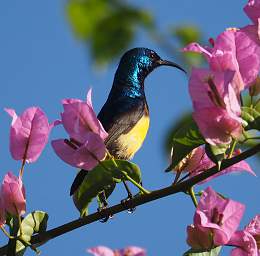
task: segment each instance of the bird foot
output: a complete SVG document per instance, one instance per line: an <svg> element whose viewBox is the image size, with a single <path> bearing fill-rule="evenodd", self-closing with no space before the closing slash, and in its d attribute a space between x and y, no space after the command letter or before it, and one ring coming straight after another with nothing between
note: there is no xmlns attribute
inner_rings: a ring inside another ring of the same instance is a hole
<svg viewBox="0 0 260 256"><path fill-rule="evenodd" d="M103 218L99 220L101 223L104 223L108 221L108 220L113 218L113 214L108 212L108 210L107 206L102 206L97 209L97 210L102 216ZM102 213L106 212L106 214L104 214ZM103 217L103 215L105 215L105 217Z"/></svg>
<svg viewBox="0 0 260 256"><path fill-rule="evenodd" d="M136 207L131 207L129 204L131 200L132 198L133 200L133 196L131 196L133 195L129 196L125 199L121 200L121 204L124 206L128 213L134 213L134 212L136 209Z"/></svg>
<svg viewBox="0 0 260 256"><path fill-rule="evenodd" d="M99 221L102 223L104 223L108 221L108 220L113 218L113 214L109 212L109 206L104 192L101 192L98 196L99 206L97 210L102 216L103 218ZM103 213L106 212L106 214ZM103 217L104 216L106 217Z"/></svg>

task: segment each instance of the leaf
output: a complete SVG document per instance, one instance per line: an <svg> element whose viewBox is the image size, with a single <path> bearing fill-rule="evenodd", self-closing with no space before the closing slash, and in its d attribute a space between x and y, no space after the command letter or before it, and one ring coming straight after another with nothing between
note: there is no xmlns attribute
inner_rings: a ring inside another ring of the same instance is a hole
<svg viewBox="0 0 260 256"><path fill-rule="evenodd" d="M107 1L97 0L89 0L85 1L69 0L67 6L67 13L69 21L70 22L74 32L77 37L84 40L90 38L91 34L95 31L95 28L99 21L105 17L106 17L108 10L108 5Z"/></svg>
<svg viewBox="0 0 260 256"><path fill-rule="evenodd" d="M246 121L247 125L245 126L245 130L256 129L256 130L260 130L260 113L255 109L248 107L242 107L241 116L244 121Z"/></svg>
<svg viewBox="0 0 260 256"><path fill-rule="evenodd" d="M141 181L141 172L138 166L133 163L123 160L115 160L117 168L112 160L105 160L88 173L85 177L82 183L74 194L73 197L74 203L80 212L82 216L87 214L87 209L89 205L96 196L104 190L107 198L108 198L113 191L115 187L116 183L122 182L124 178L120 170L127 172L128 175L137 182L140 183Z"/></svg>
<svg viewBox="0 0 260 256"><path fill-rule="evenodd" d="M180 48L183 47L192 42L200 42L203 40L202 37L201 32L199 28L193 25L180 25L182 26L175 27L171 30L173 35L177 40L179 42ZM189 66L201 66L204 61L204 59L202 55L196 53L186 52L182 54L182 57L185 63Z"/></svg>
<svg viewBox="0 0 260 256"><path fill-rule="evenodd" d="M137 182L140 183L141 181L141 172L139 167L135 164L131 162L124 160L115 160L116 163L118 167L116 168L115 169L114 165L110 159L107 164L110 166L111 175L116 179L124 179L124 177L122 177L122 174L118 172L118 169L125 172L133 179Z"/></svg>
<svg viewBox="0 0 260 256"><path fill-rule="evenodd" d="M18 230L18 234L25 242L30 243L31 238L33 234L38 233L40 233L46 231L48 218L48 214L42 211L35 211L31 213L30 213L22 220L21 229ZM16 255L21 255L25 252L26 246L25 244L18 240L16 243Z"/></svg>
<svg viewBox="0 0 260 256"><path fill-rule="evenodd" d="M91 52L91 54L97 64L106 64L123 53L130 45L137 33L138 27L143 27L149 30L153 25L153 17L147 10L138 8L122 1L113 0L109 1L101 0L68 0L67 9L68 18L77 37L89 45Z"/></svg>
<svg viewBox="0 0 260 256"><path fill-rule="evenodd" d="M192 113L190 112L185 112L187 113L182 113L178 119L174 121L169 129L166 134L165 141L164 145L166 153L168 153L172 148L172 142L173 138L177 131L183 127L185 125L192 120Z"/></svg>
<svg viewBox="0 0 260 256"><path fill-rule="evenodd" d="M220 252L222 247L220 246L218 247L217 247L209 251L201 250L191 249L184 253L183 256L218 256Z"/></svg>
<svg viewBox="0 0 260 256"><path fill-rule="evenodd" d="M172 144L172 160L171 165L167 168L167 172L171 170L185 157L195 148L205 143L204 139L200 133L198 128L196 124L193 119L191 120L190 120L186 123L173 135Z"/></svg>
<svg viewBox="0 0 260 256"><path fill-rule="evenodd" d="M186 45L192 42L197 42L201 41L201 33L198 27L196 27L193 25L181 25L183 26L179 26L173 30L173 33L178 39L181 43L182 45Z"/></svg>
<svg viewBox="0 0 260 256"><path fill-rule="evenodd" d="M210 159L212 161L217 165L220 170L221 163L224 158L225 158L225 154L228 148L229 148L229 144L224 144L212 145L207 143L205 146L205 151L207 155Z"/></svg>

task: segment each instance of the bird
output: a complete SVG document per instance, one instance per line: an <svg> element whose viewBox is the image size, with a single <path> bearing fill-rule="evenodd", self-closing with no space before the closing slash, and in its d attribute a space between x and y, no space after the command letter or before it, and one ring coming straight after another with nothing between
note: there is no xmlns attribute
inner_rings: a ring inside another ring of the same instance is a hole
<svg viewBox="0 0 260 256"><path fill-rule="evenodd" d="M178 69L186 73L186 71L179 65L174 62L162 59L155 51L147 48L139 47L128 50L121 58L115 74L113 84L107 99L100 111L97 117L108 134L108 136L105 140L106 147L111 155L117 159L128 160L132 159L136 152L140 149L147 134L149 127L150 120L149 115L149 108L146 100L144 82L146 77L156 68L162 66L170 66ZM76 177L71 187L70 195L72 195L77 189L87 174L87 171L81 170Z"/></svg>

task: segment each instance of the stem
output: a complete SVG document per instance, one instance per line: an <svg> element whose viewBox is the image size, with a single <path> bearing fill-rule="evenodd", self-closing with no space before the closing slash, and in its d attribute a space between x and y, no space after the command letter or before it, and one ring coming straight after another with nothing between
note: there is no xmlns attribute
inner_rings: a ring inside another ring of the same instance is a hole
<svg viewBox="0 0 260 256"><path fill-rule="evenodd" d="M111 159L110 159L113 163L117 169L119 168L114 158L115 157L111 157Z"/></svg>
<svg viewBox="0 0 260 256"><path fill-rule="evenodd" d="M20 168L19 174L20 178L22 178L24 171L24 167L26 163L26 158L23 158L21 169Z"/></svg>
<svg viewBox="0 0 260 256"><path fill-rule="evenodd" d="M237 140L235 139L233 139L230 151L228 157L229 158L231 158L233 155L235 147L237 143Z"/></svg>
<svg viewBox="0 0 260 256"><path fill-rule="evenodd" d="M241 106L244 106L243 101L242 93L240 93L240 100Z"/></svg>
<svg viewBox="0 0 260 256"><path fill-rule="evenodd" d="M254 105L254 109L260 102L260 98L259 98Z"/></svg>
<svg viewBox="0 0 260 256"><path fill-rule="evenodd" d="M250 107L252 110L253 106L253 97L254 96L250 95Z"/></svg>
<svg viewBox="0 0 260 256"><path fill-rule="evenodd" d="M110 153L108 149L106 147L106 152L108 156L110 159L114 159L114 158Z"/></svg>
<svg viewBox="0 0 260 256"><path fill-rule="evenodd" d="M128 175L126 172L122 171L121 171L125 178L132 183L138 188L139 188L139 190L145 194L149 194L151 192L149 191L142 187L142 186L129 176Z"/></svg>
<svg viewBox="0 0 260 256"><path fill-rule="evenodd" d="M19 226L20 235L22 235L22 225L21 216L20 216L17 208L15 204L14 205L15 210L16 208L17 215Z"/></svg>
<svg viewBox="0 0 260 256"><path fill-rule="evenodd" d="M193 186L191 186L188 190L188 192L190 196L195 207L196 209L198 205L198 203L193 189Z"/></svg>
<svg viewBox="0 0 260 256"><path fill-rule="evenodd" d="M246 137L243 141L239 142L242 144L249 140L259 140L260 138L260 136L255 136L257 137Z"/></svg>
<svg viewBox="0 0 260 256"><path fill-rule="evenodd" d="M109 155L111 156L111 160L115 166L124 176L124 177L138 188L139 188L139 190L145 194L151 193L149 191L144 188L138 183L129 176L128 175L127 173L119 169L119 168L113 156ZM128 189L126 189L128 193L129 196L129 192ZM128 186L125 183L123 184L126 186Z"/></svg>
<svg viewBox="0 0 260 256"><path fill-rule="evenodd" d="M32 236L31 244L35 246L39 246L44 244L50 240L81 227L97 221L102 219L110 214L114 215L118 213L127 210L123 204L119 203L100 212L96 212L85 217L77 219L73 221L69 222L57 227L41 233ZM137 197L128 200L128 207L133 208L147 203L156 200L181 192L187 192L188 189L198 183L220 172L219 171L216 165L206 171L199 174L189 179L179 183L157 190L153 191L148 194L143 194ZM260 144L259 144L231 158L223 160L220 170L221 171L241 161L254 155L260 151ZM0 248L0 256L6 255L8 247L7 245Z"/></svg>
<svg viewBox="0 0 260 256"><path fill-rule="evenodd" d="M1 229L6 236L10 239L14 239L15 237L10 235L5 229L2 225Z"/></svg>

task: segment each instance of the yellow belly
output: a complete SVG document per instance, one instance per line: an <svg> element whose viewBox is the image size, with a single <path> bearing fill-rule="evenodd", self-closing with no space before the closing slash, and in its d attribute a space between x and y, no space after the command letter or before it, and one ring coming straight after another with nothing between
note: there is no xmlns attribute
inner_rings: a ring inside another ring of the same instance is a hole
<svg viewBox="0 0 260 256"><path fill-rule="evenodd" d="M117 140L117 144L119 145L120 149L120 151L118 157L120 158L127 159L131 159L134 155L139 149L141 147L146 136L148 131L150 121L149 116L145 115L144 115L130 131L126 134L121 135Z"/></svg>

